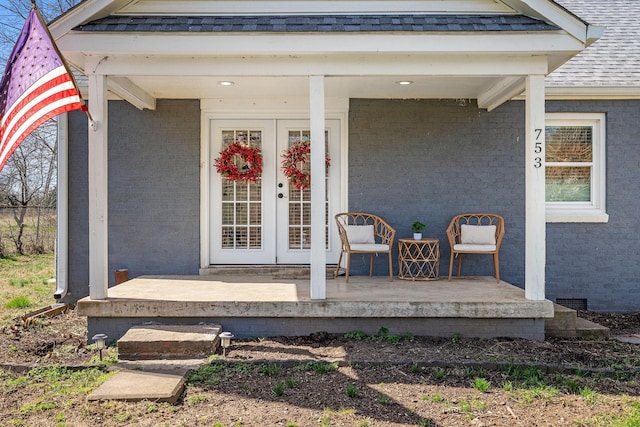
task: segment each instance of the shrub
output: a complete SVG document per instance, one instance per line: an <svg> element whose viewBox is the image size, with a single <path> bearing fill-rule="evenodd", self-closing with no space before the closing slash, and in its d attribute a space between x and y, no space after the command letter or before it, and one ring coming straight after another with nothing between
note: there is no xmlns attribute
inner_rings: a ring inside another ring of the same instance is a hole
<svg viewBox="0 0 640 427"><path fill-rule="evenodd" d="M346 393L348 397L352 398L356 398L359 396L359 392L356 386L352 384L348 384L346 388Z"/></svg>

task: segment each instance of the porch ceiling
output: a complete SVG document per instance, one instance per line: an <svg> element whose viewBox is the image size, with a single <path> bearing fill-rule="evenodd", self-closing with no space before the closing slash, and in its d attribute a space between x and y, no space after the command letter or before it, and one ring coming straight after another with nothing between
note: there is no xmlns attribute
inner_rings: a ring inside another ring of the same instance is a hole
<svg viewBox="0 0 640 427"><path fill-rule="evenodd" d="M179 99L190 98L196 99L205 98L259 98L282 97L307 97L309 88L308 77L227 76L214 76L210 77L200 76L189 77L173 76L135 76L128 78L131 82L155 98ZM499 82L501 78L488 76L484 77L435 77L403 75L388 76L332 76L327 78L325 85L325 95L330 97L365 98L393 98L404 99L423 98L476 99L486 90ZM230 86L219 85L220 81L230 81L234 84ZM398 81L412 81L410 85L399 85Z"/></svg>

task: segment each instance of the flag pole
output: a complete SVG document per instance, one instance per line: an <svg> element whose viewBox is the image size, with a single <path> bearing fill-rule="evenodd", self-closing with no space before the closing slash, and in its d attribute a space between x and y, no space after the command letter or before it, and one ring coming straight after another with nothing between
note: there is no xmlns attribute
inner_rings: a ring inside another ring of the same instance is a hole
<svg viewBox="0 0 640 427"><path fill-rule="evenodd" d="M65 59L58 48L50 32L47 24L41 14L35 0L31 0L32 6L36 15L45 31L46 31L52 43L53 48L57 54L66 70L71 80L73 85L76 90L81 103L83 106L82 111L84 111L89 119L91 128L96 130L96 125L88 109L79 89L73 73L70 68Z"/></svg>

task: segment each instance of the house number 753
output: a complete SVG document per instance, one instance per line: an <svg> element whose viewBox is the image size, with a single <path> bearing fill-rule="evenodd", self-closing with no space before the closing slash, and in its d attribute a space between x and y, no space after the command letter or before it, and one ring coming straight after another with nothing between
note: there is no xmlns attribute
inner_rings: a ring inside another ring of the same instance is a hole
<svg viewBox="0 0 640 427"><path fill-rule="evenodd" d="M542 149L543 149L542 145L543 143L539 140L541 136L542 132L542 129L535 129L534 132L535 132L535 136L534 153L538 154L542 153ZM541 156L538 156L534 157L534 167L539 169L542 165L542 158Z"/></svg>

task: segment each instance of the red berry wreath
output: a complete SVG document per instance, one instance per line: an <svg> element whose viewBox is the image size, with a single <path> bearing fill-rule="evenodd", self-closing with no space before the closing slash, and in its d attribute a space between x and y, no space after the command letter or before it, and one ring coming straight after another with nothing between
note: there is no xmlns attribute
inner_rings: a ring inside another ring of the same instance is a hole
<svg viewBox="0 0 640 427"><path fill-rule="evenodd" d="M241 181L247 184L249 181L256 182L261 175L263 160L261 152L259 148L236 142L225 147L220 153L220 155L214 162L217 172L230 181Z"/></svg>
<svg viewBox="0 0 640 427"><path fill-rule="evenodd" d="M294 144L282 155L283 159L281 167L284 174L286 176L290 179L291 184L295 186L299 190L303 190L309 188L310 184L310 173L309 168L305 168L304 165L310 163L310 144L306 141L302 141ZM330 158L325 156L325 162L327 169L330 165Z"/></svg>

